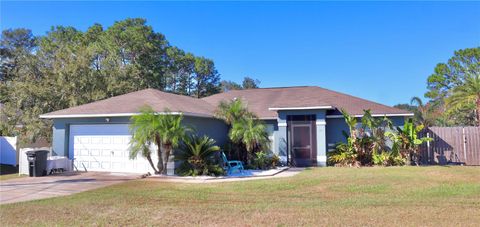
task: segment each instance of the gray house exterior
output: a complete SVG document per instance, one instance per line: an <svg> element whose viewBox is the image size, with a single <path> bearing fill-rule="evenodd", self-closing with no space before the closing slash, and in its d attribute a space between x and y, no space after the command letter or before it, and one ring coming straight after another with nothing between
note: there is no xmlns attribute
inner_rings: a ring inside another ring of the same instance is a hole
<svg viewBox="0 0 480 227"><path fill-rule="evenodd" d="M360 118L364 110L369 109L375 117L389 117L396 126L403 126L404 118L413 115L408 112L337 92L317 87L288 87L286 88L271 88L231 91L199 99L167 93L152 89L148 89L50 113L40 116L53 120L53 134L52 149L53 155L66 156L73 160L77 167L95 171L130 172L150 172L147 162L141 157L131 161L128 157L128 149L131 133L128 128L130 117L138 113L140 108L146 105L150 106L160 114L168 109L170 114L182 114L184 118L183 123L196 129L197 134L210 136L222 147L228 140L228 128L224 122L214 117L214 112L219 102L237 99L242 99L249 109L253 112L266 124L271 142L270 151L278 155L284 164L299 166L326 166L327 153L335 143L346 140L341 132L349 130L340 112L340 108ZM175 164L171 163L169 173L173 174Z"/></svg>

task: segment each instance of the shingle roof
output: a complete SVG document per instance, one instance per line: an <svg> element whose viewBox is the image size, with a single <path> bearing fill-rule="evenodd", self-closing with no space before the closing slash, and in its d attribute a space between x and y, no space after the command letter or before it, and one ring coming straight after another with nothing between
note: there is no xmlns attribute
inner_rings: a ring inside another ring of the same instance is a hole
<svg viewBox="0 0 480 227"><path fill-rule="evenodd" d="M180 112L188 114L203 116L213 116L213 111L215 108L205 101L203 100L181 95L164 92L154 89L146 89L94 102L49 113L48 113L41 116L47 118L62 115L92 115L127 114L138 113L141 107L148 105L158 112L163 112L167 109L173 112Z"/></svg>
<svg viewBox="0 0 480 227"><path fill-rule="evenodd" d="M358 115L363 114L363 110L370 109L373 114L410 114L409 112L370 101L349 95L314 86L304 86L300 87L266 88L257 89L235 90L218 94L203 98L203 99L215 107L221 100L231 100L235 98L241 98L247 105L249 109L263 119L277 119L277 112L268 108L314 107L323 106L331 106L338 110L345 109L349 114Z"/></svg>
<svg viewBox="0 0 480 227"><path fill-rule="evenodd" d="M361 115L365 109L370 109L373 114L411 114L407 111L398 109L349 95L318 87L312 86L304 86L302 87L267 88L240 90L235 90L206 97L202 99L198 99L186 96L172 94L153 89L147 89L122 95L83 105L53 112L42 115L41 117L48 118L63 116L67 117L89 115L103 115L101 116L128 114L138 113L141 107L147 105L151 106L156 112L162 112L168 109L173 112L181 112L187 115L192 115L212 117L217 105L223 100L227 101L236 98L241 98L247 105L250 111L254 112L260 119L277 119L277 112L274 110L269 110L269 108L285 108L330 106L334 108L327 113L333 112L338 115L337 110L344 109L351 114L356 115Z"/></svg>

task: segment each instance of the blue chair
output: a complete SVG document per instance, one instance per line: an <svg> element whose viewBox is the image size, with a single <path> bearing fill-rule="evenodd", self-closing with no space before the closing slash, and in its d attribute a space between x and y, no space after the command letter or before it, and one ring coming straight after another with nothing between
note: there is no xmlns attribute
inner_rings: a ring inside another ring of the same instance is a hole
<svg viewBox="0 0 480 227"><path fill-rule="evenodd" d="M224 152L222 152L222 157L224 164L224 168L227 172L227 174L231 174L234 171L238 171L242 173L244 169L243 164L241 161L235 160L227 160L227 158Z"/></svg>

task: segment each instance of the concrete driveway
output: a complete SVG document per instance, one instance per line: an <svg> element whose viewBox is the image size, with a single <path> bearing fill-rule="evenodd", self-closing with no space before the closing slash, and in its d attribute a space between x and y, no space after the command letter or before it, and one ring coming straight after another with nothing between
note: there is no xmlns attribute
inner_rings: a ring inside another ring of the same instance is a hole
<svg viewBox="0 0 480 227"><path fill-rule="evenodd" d="M53 197L69 195L85 191L103 187L119 183L125 182L129 180L141 178L139 174L108 173L106 172L77 172L73 173L66 173L58 175L39 177L26 177L7 180L0 182L0 204L12 203L17 202L33 200Z"/></svg>

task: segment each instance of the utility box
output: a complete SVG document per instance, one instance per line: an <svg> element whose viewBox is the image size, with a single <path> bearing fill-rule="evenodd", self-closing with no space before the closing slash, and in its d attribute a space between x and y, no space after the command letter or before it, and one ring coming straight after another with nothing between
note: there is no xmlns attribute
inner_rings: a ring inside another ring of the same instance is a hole
<svg viewBox="0 0 480 227"><path fill-rule="evenodd" d="M32 177L38 177L47 175L47 158L49 151L45 150L34 150L26 152L28 162L29 170L29 176Z"/></svg>

